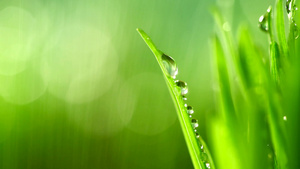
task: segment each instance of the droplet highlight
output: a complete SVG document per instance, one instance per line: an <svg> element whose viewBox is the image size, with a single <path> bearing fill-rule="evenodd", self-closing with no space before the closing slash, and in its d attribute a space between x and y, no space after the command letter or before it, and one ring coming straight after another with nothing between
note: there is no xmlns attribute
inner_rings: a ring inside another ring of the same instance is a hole
<svg viewBox="0 0 300 169"><path fill-rule="evenodd" d="M194 113L194 111L192 107L193 106L187 106L187 113L190 115Z"/></svg>
<svg viewBox="0 0 300 169"><path fill-rule="evenodd" d="M205 163L206 168L208 169L212 168L210 166L210 163Z"/></svg>
<svg viewBox="0 0 300 169"><path fill-rule="evenodd" d="M193 128L197 128L199 126L198 121L197 119L192 119L191 122Z"/></svg>
<svg viewBox="0 0 300 169"><path fill-rule="evenodd" d="M287 121L287 116L283 116L283 120L286 121Z"/></svg>
<svg viewBox="0 0 300 169"><path fill-rule="evenodd" d="M271 7L269 7L266 13L259 18L259 27L262 31L269 32L270 27L269 22L271 10L272 10Z"/></svg>
<svg viewBox="0 0 300 169"><path fill-rule="evenodd" d="M187 83L180 80L176 80L178 81L175 81L175 83L180 89L181 95L184 95L188 93L188 90Z"/></svg>
<svg viewBox="0 0 300 169"><path fill-rule="evenodd" d="M161 58L162 60L162 62L165 72L167 72L170 77L174 79L175 79L178 73L178 68L176 63L174 59L171 57L165 54L162 54Z"/></svg>

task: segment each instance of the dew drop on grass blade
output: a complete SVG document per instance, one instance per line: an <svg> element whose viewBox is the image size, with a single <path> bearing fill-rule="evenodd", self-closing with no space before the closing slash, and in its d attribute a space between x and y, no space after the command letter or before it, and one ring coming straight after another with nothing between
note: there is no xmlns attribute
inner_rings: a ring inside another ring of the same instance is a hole
<svg viewBox="0 0 300 169"><path fill-rule="evenodd" d="M148 35L141 29L137 29L137 30L143 39L155 56L158 63L162 71L167 85L176 108L179 120L184 136L187 146L195 169L204 169L206 168L211 169L215 168L209 151L205 143L202 139L200 135L195 128L199 126L197 119L191 119L191 115L194 111L191 106L189 106L185 103L186 99L186 95L188 91L187 83L183 81L179 80L175 80L178 73L177 65L173 58L169 56L158 50ZM202 158L203 154L205 154L209 157L206 159Z"/></svg>

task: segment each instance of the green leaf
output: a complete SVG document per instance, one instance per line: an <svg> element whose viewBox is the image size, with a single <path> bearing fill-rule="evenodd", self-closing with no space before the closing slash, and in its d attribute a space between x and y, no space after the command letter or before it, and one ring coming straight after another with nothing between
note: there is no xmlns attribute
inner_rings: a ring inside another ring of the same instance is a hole
<svg viewBox="0 0 300 169"><path fill-rule="evenodd" d="M167 71L165 70L163 60L162 62L162 57L163 53L159 50L156 47L150 38L143 30L139 29L137 29L137 30L143 39L155 56L158 63L163 73L164 77L177 111L177 113L182 130L193 164L195 169L205 169L206 165L210 165L211 169L215 168L209 151L204 141L203 141L200 136L199 139L196 138L194 130L191 124L191 120L187 112L184 101L183 100L179 90L174 81L169 75ZM207 154L208 159L204 159L203 157L206 156Z"/></svg>

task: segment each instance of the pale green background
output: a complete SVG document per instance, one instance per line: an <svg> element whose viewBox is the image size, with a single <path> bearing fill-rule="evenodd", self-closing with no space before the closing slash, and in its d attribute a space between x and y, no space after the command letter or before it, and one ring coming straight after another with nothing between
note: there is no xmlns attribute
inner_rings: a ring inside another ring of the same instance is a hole
<svg viewBox="0 0 300 169"><path fill-rule="evenodd" d="M263 50L267 51L267 36L257 28L258 19L274 1L268 0L237 1L231 0L215 1L207 0L97 0L1 0L0 7L0 169L90 169L150 169L193 168L177 118L175 110L160 70L153 55L138 34L135 28L140 28L147 32L160 49L175 59L179 68L178 78L187 82L189 87L188 102L195 110L195 115L199 120L201 134L207 142L211 142L209 133L210 119L215 113L214 79L210 48L210 39L215 31L215 26L210 10L215 5L222 7L222 11L235 35L237 31L239 23L246 23L251 27L255 40Z"/></svg>

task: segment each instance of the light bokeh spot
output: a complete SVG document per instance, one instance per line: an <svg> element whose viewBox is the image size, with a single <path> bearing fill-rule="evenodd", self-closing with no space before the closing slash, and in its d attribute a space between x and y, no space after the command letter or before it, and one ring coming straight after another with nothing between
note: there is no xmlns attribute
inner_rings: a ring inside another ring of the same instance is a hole
<svg viewBox="0 0 300 169"><path fill-rule="evenodd" d="M55 33L53 38L49 40L49 42L44 53L44 59L43 76L49 83L49 89L50 93L71 103L82 103L91 101L97 98L109 90L115 78L118 65L118 61L113 47L108 36L96 28L87 25L73 24L65 27Z"/></svg>

